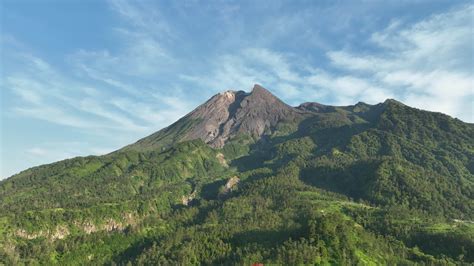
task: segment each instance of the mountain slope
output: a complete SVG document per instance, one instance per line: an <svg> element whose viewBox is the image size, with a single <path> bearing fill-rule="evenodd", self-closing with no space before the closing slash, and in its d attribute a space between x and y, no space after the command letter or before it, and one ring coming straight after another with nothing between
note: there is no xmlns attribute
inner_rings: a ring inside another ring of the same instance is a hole
<svg viewBox="0 0 474 266"><path fill-rule="evenodd" d="M108 155L76 158L29 169L0 183L0 256L5 264L36 262L44 264L108 264L112 262L140 264L248 264L257 262L290 264L311 263L356 264L442 264L474 262L474 142L474 126L438 113L422 111L392 100L375 105L362 104L340 107L307 102L295 108L287 105L257 84L250 93L229 91L216 95L177 122L162 130Z"/></svg>

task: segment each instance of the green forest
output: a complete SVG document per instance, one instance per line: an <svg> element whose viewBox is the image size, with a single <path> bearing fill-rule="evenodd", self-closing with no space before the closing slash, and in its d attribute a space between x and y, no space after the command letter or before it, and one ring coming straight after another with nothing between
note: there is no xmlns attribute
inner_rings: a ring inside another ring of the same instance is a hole
<svg viewBox="0 0 474 266"><path fill-rule="evenodd" d="M376 105L360 104L311 113L298 120L283 121L269 133L260 138L242 134L232 139L222 148L212 148L201 140L177 141L180 131L167 131L158 149L123 149L104 156L79 157L29 169L0 182L0 264L9 265L251 265L256 263L288 265L310 264L323 265L474 265L474 125L444 115L411 108L393 100ZM193 125L192 121L179 120L181 131Z"/></svg>

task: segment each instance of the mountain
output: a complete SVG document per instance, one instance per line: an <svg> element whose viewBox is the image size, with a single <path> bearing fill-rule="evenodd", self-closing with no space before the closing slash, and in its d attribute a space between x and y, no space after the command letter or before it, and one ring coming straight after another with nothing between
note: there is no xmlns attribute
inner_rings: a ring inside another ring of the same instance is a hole
<svg viewBox="0 0 474 266"><path fill-rule="evenodd" d="M259 138L264 134L270 134L279 123L288 122L295 122L301 119L302 114L299 110L287 105L268 91L259 85L255 85L250 94L243 91L227 91L216 95L184 117L172 125L149 136L140 140L136 143L125 147L124 150L136 150L141 151L154 149L165 146L165 147L177 142L187 140L200 139L212 147L221 149L228 140L241 134L246 134L255 138Z"/></svg>
<svg viewBox="0 0 474 266"><path fill-rule="evenodd" d="M443 114L419 110L390 99L375 105L360 102L351 106L330 106L317 103L304 103L295 108L287 105L261 86L255 85L251 92L229 91L218 94L170 126L108 155L79 157L29 169L0 182L0 264L159 264L344 264L378 265L389 264L471 264L474 260L474 126Z"/></svg>

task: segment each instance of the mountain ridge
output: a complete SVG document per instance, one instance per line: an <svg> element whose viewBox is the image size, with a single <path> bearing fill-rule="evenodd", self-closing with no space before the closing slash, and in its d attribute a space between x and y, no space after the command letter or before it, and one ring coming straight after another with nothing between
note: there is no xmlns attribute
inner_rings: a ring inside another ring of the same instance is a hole
<svg viewBox="0 0 474 266"><path fill-rule="evenodd" d="M474 125L473 123L468 123L440 112L434 112L411 107L395 99L387 99L383 102L371 105L363 102L359 102L353 105L341 106L328 105L315 102L305 102L297 106L291 106L285 103L265 88L258 84L255 84L250 92L229 90L215 94L204 103L198 106L190 112L170 125L151 134L131 144L125 146L109 153L112 154L130 150L145 151L156 149L165 149L174 143L196 139L201 139L212 147L217 148L222 148L228 138L212 138L216 142L209 141L206 137L213 130L208 130L202 128L190 133L185 131L192 125L198 127L201 125L194 125L193 121L182 121L188 118L201 119L208 114L214 112L218 114L226 113L231 104L240 104L244 98L251 96L254 90L259 94L280 103L280 105L284 105L286 109L291 109L302 115L314 113L321 113L334 112L338 109L348 110L353 111L362 105L366 107L376 109L375 113L381 113L388 105L403 106L409 108L442 116L448 119L453 119L469 125ZM219 101L223 99L233 99L236 97L235 101L230 102L225 110L214 110L206 112L199 109L206 109L207 104L212 105L211 110L215 105L215 101ZM76 158L83 158L91 156L107 156L108 154L103 155L88 155L65 159L60 161L70 160ZM169 133L175 134L179 136L172 138L170 142L166 138ZM22 172L42 166L38 165L22 171L13 175L14 176ZM165 145L155 145L163 141ZM233 108L237 109L239 106L234 105ZM10 176L0 181L5 181ZM53 162L44 165L55 164ZM258 138L262 134L257 134ZM362 112L358 109L357 113ZM213 126L214 130L218 127Z"/></svg>
<svg viewBox="0 0 474 266"><path fill-rule="evenodd" d="M78 157L28 169L0 182L0 264L139 264L251 264L257 262L272 264L404 264L458 264L474 262L474 215L474 126L442 114L418 110L393 100L373 105L363 103L347 106L329 106L316 103L304 103L296 107L288 106L261 86L254 86L253 92L228 91L216 95L171 125L113 153L101 156Z"/></svg>
<svg viewBox="0 0 474 266"><path fill-rule="evenodd" d="M360 102L353 106L336 106L326 105L315 102L307 102L295 107L288 105L259 84L255 84L250 92L228 90L214 95L204 103L196 108L173 124L118 150L143 150L166 147L175 142L196 139L200 139L214 148L221 148L232 138L240 134L248 134L255 138L261 137L264 133L271 134L275 125L286 120L302 120L312 113L333 112L337 109L360 108L362 104L367 109L376 108L382 108L388 104L403 104L393 99L388 99L382 103L371 105ZM179 136L170 140L166 138L170 133ZM158 147L157 143L164 144L162 147Z"/></svg>

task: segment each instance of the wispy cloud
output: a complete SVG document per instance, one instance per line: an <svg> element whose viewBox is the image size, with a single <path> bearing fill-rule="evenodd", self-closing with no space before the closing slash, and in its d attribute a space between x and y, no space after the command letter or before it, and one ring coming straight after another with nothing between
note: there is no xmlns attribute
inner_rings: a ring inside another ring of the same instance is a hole
<svg viewBox="0 0 474 266"><path fill-rule="evenodd" d="M107 104L104 98L98 97L97 90L90 87L83 86L79 83L62 76L49 65L39 58L31 55L27 57L23 57L24 64L30 66L19 73L13 73L6 77L4 86L11 91L19 96L21 100L17 105L11 108L18 114L35 118L63 125L80 128L113 128L117 130L145 130L145 126L136 124L129 119L112 109L107 109Z"/></svg>
<svg viewBox="0 0 474 266"><path fill-rule="evenodd" d="M154 35L158 35L167 34L168 36L172 35L172 31L167 21L164 20L159 12L159 10L151 7L149 2L145 1L137 1L133 2L122 0L110 0L109 3L111 8L124 18L134 27L142 29L142 31L150 32Z"/></svg>
<svg viewBox="0 0 474 266"><path fill-rule="evenodd" d="M5 87L20 97L21 101L12 110L19 114L67 126L86 129L107 128L117 131L131 131L148 133L153 129L165 126L170 123L170 119L175 119L189 111L193 107L186 100L171 96L161 95L151 92L141 95L139 90L130 86L129 90L136 91L140 97L117 97L113 91L92 87L93 85L62 76L48 65L48 73L43 71L40 80L26 70L20 74L12 74L6 78ZM32 67L29 71L36 73L42 70ZM30 57L36 61L41 61L37 58Z"/></svg>
<svg viewBox="0 0 474 266"><path fill-rule="evenodd" d="M32 148L31 148L27 150L27 153L35 156L43 156L47 154L48 153L45 149L36 147Z"/></svg>
<svg viewBox="0 0 474 266"><path fill-rule="evenodd" d="M74 141L53 141L49 142L38 143L36 146L26 149L23 156L28 159L35 162L35 164L42 164L74 157L78 156L91 155L103 155L111 152L116 148L103 146L91 147L88 142Z"/></svg>
<svg viewBox="0 0 474 266"><path fill-rule="evenodd" d="M356 76L365 78L368 83L390 89L396 97L410 105L430 110L444 112L467 121L474 121L472 108L466 108L474 104L473 68L474 48L472 15L474 11L474 5L468 5L459 7L446 13L435 15L412 25L407 25L399 20L394 22L382 31L373 33L371 40L381 51L362 56L359 52L344 51L330 51L328 56L334 65Z"/></svg>
<svg viewBox="0 0 474 266"><path fill-rule="evenodd" d="M366 79L350 75L336 75L319 68L315 68L311 65L290 55L284 54L261 48L248 48L235 55L225 55L217 58L213 72L206 75L195 76L181 75L182 79L194 82L212 88L231 88L247 90L254 83L263 84L274 91L278 95L291 103L296 104L306 101L327 101L324 103L339 104L337 105L352 104L362 99L374 104L394 95L387 90L376 86Z"/></svg>
<svg viewBox="0 0 474 266"><path fill-rule="evenodd" d="M143 80L152 80L173 68L176 64L176 58L172 56L171 51L166 48L175 37L167 21L163 19L158 9L150 7L151 2L143 1L132 2L120 0L108 1L112 10L115 11L124 22L120 26L113 29L118 42L113 51L106 49L97 51L81 50L70 56L70 61L86 76L118 88L123 89L130 93L148 93L144 88L138 90L132 86L128 85L129 81L134 79Z"/></svg>

